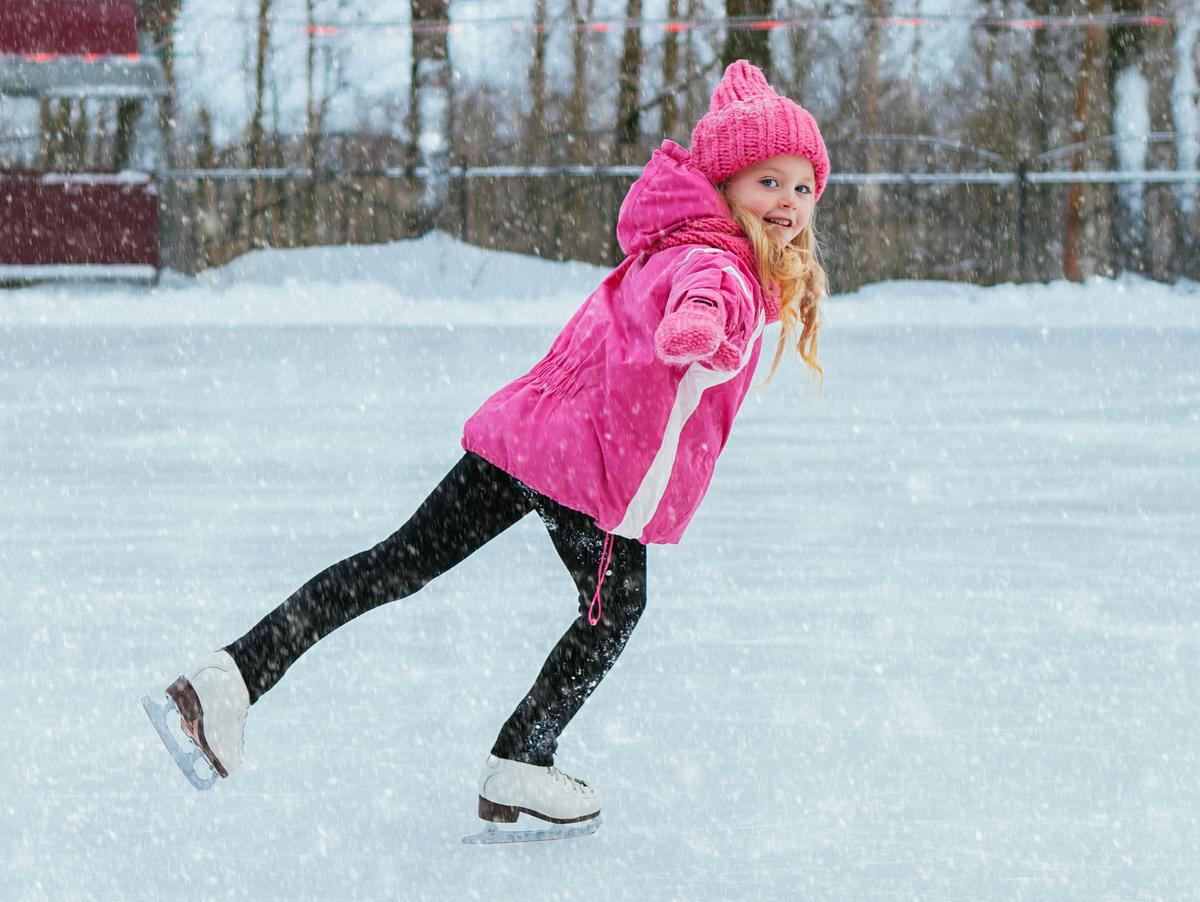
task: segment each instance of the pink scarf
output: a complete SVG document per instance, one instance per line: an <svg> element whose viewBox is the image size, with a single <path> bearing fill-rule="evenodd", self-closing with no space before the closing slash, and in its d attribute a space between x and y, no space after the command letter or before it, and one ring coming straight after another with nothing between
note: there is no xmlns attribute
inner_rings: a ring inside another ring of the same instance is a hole
<svg viewBox="0 0 1200 902"><path fill-rule="evenodd" d="M668 248L691 244L707 245L730 252L743 262L752 273L758 274L758 264L749 241L740 226L728 217L709 216L689 220L662 236L647 250L651 254ZM763 294L767 325L779 320L780 301L777 295L765 290Z"/></svg>

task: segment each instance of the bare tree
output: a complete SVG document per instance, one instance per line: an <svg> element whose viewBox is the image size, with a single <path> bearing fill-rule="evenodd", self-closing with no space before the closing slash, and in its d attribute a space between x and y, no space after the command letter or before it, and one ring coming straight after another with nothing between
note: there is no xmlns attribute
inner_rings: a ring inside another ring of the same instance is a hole
<svg viewBox="0 0 1200 902"><path fill-rule="evenodd" d="M258 5L255 63L254 102L247 143L249 168L258 168L262 158L264 138L263 117L264 113L265 79L270 39L270 23L269 19L272 0L259 0Z"/></svg>
<svg viewBox="0 0 1200 902"><path fill-rule="evenodd" d="M44 168L53 168L57 155L55 110L53 101L44 98L39 100L38 117L38 123L39 145L37 153L38 165Z"/></svg>
<svg viewBox="0 0 1200 902"><path fill-rule="evenodd" d="M684 41L681 54L683 71L689 75L686 89L682 95L683 105L682 113L685 127L689 124L690 114L698 109L701 102L700 87L697 81L691 79L691 75L698 69L698 55L694 30L689 30L684 33ZM683 12L686 18L691 22L697 15L696 4L699 0L686 0L686 7Z"/></svg>
<svg viewBox="0 0 1200 902"><path fill-rule="evenodd" d="M662 75L661 81L664 91L662 102L661 127L664 136L671 137L676 136L680 127L680 110L677 98L678 90L675 86L680 80L680 53L678 33L673 29L669 29L664 37ZM670 22L678 21L680 13L680 0L668 0L667 17Z"/></svg>
<svg viewBox="0 0 1200 902"><path fill-rule="evenodd" d="M1200 20L1194 12L1184 16L1180 8L1180 26L1172 51L1172 119L1175 135L1175 150L1178 166L1194 168L1196 150L1200 137L1192 133L1197 104L1195 89L1200 68ZM1197 202L1197 187L1193 184L1175 186L1173 193L1175 218L1178 224L1179 253L1173 262L1175 273L1194 273L1200 261L1200 247L1198 243L1197 213L1200 206ZM1177 7L1187 8L1186 4L1180 3Z"/></svg>
<svg viewBox="0 0 1200 902"><path fill-rule="evenodd" d="M412 30L412 63L410 87L409 134L409 167L422 166L426 172L418 213L417 231L422 233L432 227L434 215L445 205L448 189L448 155L452 105L450 96L452 76L449 55L449 0L411 0Z"/></svg>
<svg viewBox="0 0 1200 902"><path fill-rule="evenodd" d="M574 25L572 36L572 89L568 107L567 125L568 131L567 137L569 158L572 163L582 163L586 161L591 150L584 139L587 132L590 95L588 79L588 63L589 49L586 32L583 26L589 22L593 14L593 0L573 0Z"/></svg>
<svg viewBox="0 0 1200 902"><path fill-rule="evenodd" d="M86 128L86 111L81 109L80 113L75 114L76 105L82 108L84 101L70 98L57 99L41 99L39 107L39 130L41 137L39 155L40 165L46 169L60 168L65 169L78 168L82 163L80 150L84 146L77 132L82 121Z"/></svg>
<svg viewBox="0 0 1200 902"><path fill-rule="evenodd" d="M116 105L116 118L112 159L113 167L119 171L128 168L131 163L134 140L134 129L142 111L142 101L131 99L119 99Z"/></svg>
<svg viewBox="0 0 1200 902"><path fill-rule="evenodd" d="M768 30L739 27L728 27L726 32L724 45L721 56L723 65L726 66L738 59L746 59L763 70L769 81L772 75L769 35ZM771 13L772 0L726 0L726 14L728 19L767 18Z"/></svg>
<svg viewBox="0 0 1200 902"><path fill-rule="evenodd" d="M270 41L270 12L272 0L259 0L256 33L254 71L255 71L253 108L246 141L247 166L251 169L256 169L261 165L264 154L264 129L263 124L266 70ZM253 223L261 194L258 181L251 179L241 196L241 202L234 223L233 232L242 233L250 241L253 234Z"/></svg>
<svg viewBox="0 0 1200 902"><path fill-rule="evenodd" d="M192 242L194 257L191 262L196 270L204 269L213 264L217 254L216 247L218 238L221 233L221 218L214 182L205 179L198 184L192 200L194 231ZM196 116L195 165L202 169L212 169L216 164L217 152L213 138L213 127L212 118L207 106L202 104Z"/></svg>
<svg viewBox="0 0 1200 902"><path fill-rule="evenodd" d="M165 93L157 101L158 131L162 156L159 163L170 171L178 167L180 149L176 134L179 113L177 103L178 88L175 67L175 27L184 0L143 0L139 5L139 26L147 32L164 74ZM169 180L160 186L162 206L166 211L178 211L178 216L166 215L161 228L161 254L164 265L182 267L194 258L195 251L191 243L192 232L188 217L194 213L193 190L178 182ZM118 167L127 166L128 160L123 158ZM126 110L127 116L133 111Z"/></svg>
<svg viewBox="0 0 1200 902"><path fill-rule="evenodd" d="M634 163L640 131L640 119L639 94L643 56L640 26L635 24L625 28L619 78L619 89L617 113L616 146L617 162ZM635 22L642 17L642 0L627 0L626 20Z"/></svg>
<svg viewBox="0 0 1200 902"><path fill-rule="evenodd" d="M64 140L64 161L67 168L76 170L87 168L90 161L90 121L87 98L79 98L77 101L64 101L67 112L68 124L63 136Z"/></svg>
<svg viewBox="0 0 1200 902"><path fill-rule="evenodd" d="M882 41L882 28L880 21L888 12L891 0L868 0L866 5L868 18L859 64L858 112L861 131L864 136L871 137L879 134L880 56ZM860 189L859 196L863 204L863 214L870 229L878 225L880 209L880 190L878 185L867 185ZM865 147L865 171L876 172L881 168L881 144L870 140Z"/></svg>
<svg viewBox="0 0 1200 902"><path fill-rule="evenodd" d="M1145 204L1145 221L1154 225L1143 232L1143 251L1146 273L1157 280L1179 275L1177 248L1180 236L1179 222L1174 214L1173 192L1165 186L1157 186L1149 192ZM1164 132L1172 129L1172 94L1178 62L1175 52L1176 30L1173 26L1153 29L1147 36L1142 65L1150 88L1149 106L1151 131ZM1178 159L1173 142L1151 143L1147 157L1148 169L1178 169Z"/></svg>
<svg viewBox="0 0 1200 902"><path fill-rule="evenodd" d="M540 148L542 137L546 131L546 51L548 35L546 25L546 0L536 0L533 58L529 74L529 92L531 99L531 106L526 125L526 135L529 147L535 154Z"/></svg>
<svg viewBox="0 0 1200 902"><path fill-rule="evenodd" d="M1036 135L1035 147L1040 153L1051 148L1051 129L1059 106L1054 87L1066 83L1061 65L1061 58L1054 41L1054 32L1049 29L1036 29L1033 34L1032 63L1036 75L1034 83L1034 103L1039 115L1035 116L1033 124ZM1031 11L1040 16L1060 13L1060 0L1030 0Z"/></svg>
<svg viewBox="0 0 1200 902"><path fill-rule="evenodd" d="M1104 136L1105 126L1109 120L1105 94L1105 68L1108 33L1105 25L1094 22L1084 27L1081 59L1077 75L1074 105L1073 136L1078 144L1094 141ZM1101 217L1100 189L1096 186L1074 183L1069 186L1067 205L1063 258L1063 274L1071 281L1081 281L1099 269L1098 250L1099 236L1102 230ZM1086 166L1086 153L1081 150L1072 156L1072 171L1081 172ZM1103 11L1104 0L1088 0L1088 9L1095 16Z"/></svg>
<svg viewBox="0 0 1200 902"><path fill-rule="evenodd" d="M1116 25L1109 28L1105 59L1104 86L1106 93L1113 98L1111 122L1104 131L1118 137L1129 130L1126 125L1117 121L1117 92L1123 78L1127 78L1126 87L1145 76L1146 52L1149 38L1143 26ZM1143 184L1120 185L1113 194L1112 215L1113 225L1121 239L1114 242L1115 268L1119 270L1144 270L1150 244L1145 226L1145 202L1147 193ZM1144 0L1120 0L1121 12L1132 13L1145 12ZM1139 148L1129 147L1126 140L1114 146L1119 158L1128 158Z"/></svg>
<svg viewBox="0 0 1200 902"><path fill-rule="evenodd" d="M791 58L791 77L786 86L788 96L798 99L804 95L805 84L812 67L808 55L810 31L807 27L794 27L789 29L786 36ZM790 16L795 16L802 8L815 13L812 4L804 3L802 7L796 0L789 0L787 12Z"/></svg>
<svg viewBox="0 0 1200 902"><path fill-rule="evenodd" d="M309 245L315 244L316 196L317 183L316 170L319 153L320 117L314 89L316 47L316 28L314 0L306 0L307 41L306 52L306 110L305 133L305 162L309 177L306 189L303 208L305 241Z"/></svg>
<svg viewBox="0 0 1200 902"><path fill-rule="evenodd" d="M318 46L319 30L316 17L316 0L306 0L307 37L305 51L306 96L303 155L304 165L310 174L303 191L301 233L306 244L311 245L317 242L317 195L320 182L317 173L322 157L325 121L331 102L348 87L342 64L343 49L335 43L331 36L323 36ZM343 12L349 4L349 0L338 0L333 9L335 16Z"/></svg>

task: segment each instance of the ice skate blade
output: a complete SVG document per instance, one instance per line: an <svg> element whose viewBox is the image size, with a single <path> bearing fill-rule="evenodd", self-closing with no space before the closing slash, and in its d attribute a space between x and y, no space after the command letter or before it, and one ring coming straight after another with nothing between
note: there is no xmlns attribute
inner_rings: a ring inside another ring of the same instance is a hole
<svg viewBox="0 0 1200 902"><path fill-rule="evenodd" d="M577 838L595 833L601 825L601 815L586 821L569 824L554 824L538 821L537 823L545 823L544 827L536 829L503 829L494 823L487 823L482 832L463 837L463 844L498 844L546 841Z"/></svg>
<svg viewBox="0 0 1200 902"><path fill-rule="evenodd" d="M197 790L210 790L220 777L208 760L189 738L190 751L182 746L171 731L168 720L171 715L179 716L178 708L168 696L160 703L154 701L148 696L143 696L142 704L157 733L183 774Z"/></svg>

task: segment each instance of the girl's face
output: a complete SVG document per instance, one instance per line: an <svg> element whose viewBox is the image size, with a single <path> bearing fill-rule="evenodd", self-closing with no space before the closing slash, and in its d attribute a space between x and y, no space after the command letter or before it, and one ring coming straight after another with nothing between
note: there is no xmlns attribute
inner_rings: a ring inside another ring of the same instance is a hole
<svg viewBox="0 0 1200 902"><path fill-rule="evenodd" d="M729 178L725 186L727 197L761 219L768 236L781 245L789 243L802 232L810 220L813 212L815 183L813 165L808 159L792 155L779 155L767 159L739 171Z"/></svg>

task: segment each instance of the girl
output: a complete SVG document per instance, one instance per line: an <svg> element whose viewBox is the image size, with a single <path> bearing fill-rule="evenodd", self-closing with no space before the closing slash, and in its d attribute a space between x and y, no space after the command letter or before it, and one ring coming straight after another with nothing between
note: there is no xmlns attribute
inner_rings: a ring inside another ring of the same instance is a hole
<svg viewBox="0 0 1200 902"><path fill-rule="evenodd" d="M693 133L690 153L668 139L655 153L623 202L616 231L627 257L581 306L534 369L489 397L464 426L463 455L398 533L318 574L238 640L198 661L166 689L167 704L143 700L165 743L193 784L205 789L240 766L247 710L320 638L375 606L410 595L534 510L579 589L579 614L553 649L529 691L501 729L479 779L479 816L489 822L513 823L521 811L554 824L592 821L601 812L598 790L554 767L557 739L620 655L646 604L646 544L678 542L702 499L756 367L764 325L780 320L783 327L768 383L792 337L802 359L817 373L818 303L827 291L811 220L829 173L828 155L816 123L806 110L771 90L760 69L740 60L729 66ZM196 749L185 751L167 727L171 708ZM205 762L212 767L207 780L194 773Z"/></svg>

